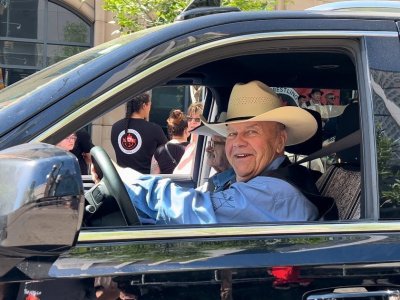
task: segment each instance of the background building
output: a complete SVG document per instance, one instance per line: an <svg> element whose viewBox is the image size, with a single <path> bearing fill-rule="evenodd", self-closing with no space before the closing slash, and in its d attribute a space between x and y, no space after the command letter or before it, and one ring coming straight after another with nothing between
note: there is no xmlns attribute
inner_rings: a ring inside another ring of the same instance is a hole
<svg viewBox="0 0 400 300"><path fill-rule="evenodd" d="M0 89L67 57L97 45L115 38L119 36L118 28L113 22L113 17L111 13L103 10L103 0L0 0ZM95 121L90 128L94 144L103 146L112 156L113 152L110 141L111 124L125 115L125 107L121 107ZM277 10L302 10L309 7L335 1L311 0L279 0L276 6Z"/></svg>

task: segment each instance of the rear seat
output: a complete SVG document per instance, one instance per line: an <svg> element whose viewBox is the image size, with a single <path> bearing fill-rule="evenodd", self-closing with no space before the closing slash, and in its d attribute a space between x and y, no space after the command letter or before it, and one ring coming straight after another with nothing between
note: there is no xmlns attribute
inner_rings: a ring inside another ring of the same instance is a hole
<svg viewBox="0 0 400 300"><path fill-rule="evenodd" d="M338 211L340 220L359 219L361 215L360 203L361 201L361 181L360 162L361 158L360 151L360 144L351 148L342 151L336 154L338 162L330 166L326 172L319 178L316 184L322 196L328 197L332 197L335 201ZM338 119L336 138L337 141L359 129L359 104L356 102L347 106L343 113Z"/></svg>

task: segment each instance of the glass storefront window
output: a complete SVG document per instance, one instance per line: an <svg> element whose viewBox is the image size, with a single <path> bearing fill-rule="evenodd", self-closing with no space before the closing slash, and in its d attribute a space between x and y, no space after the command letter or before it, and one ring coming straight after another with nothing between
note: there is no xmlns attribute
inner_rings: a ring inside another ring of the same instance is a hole
<svg viewBox="0 0 400 300"><path fill-rule="evenodd" d="M36 70L28 69L8 68L4 68L6 69L2 69L2 75L5 85L10 85L34 73L35 71Z"/></svg>
<svg viewBox="0 0 400 300"><path fill-rule="evenodd" d="M47 33L48 41L52 43L59 43L68 42L81 43L90 44L90 28L88 24L78 17L66 9L60 6L53 3L49 2L48 13L48 28Z"/></svg>
<svg viewBox="0 0 400 300"><path fill-rule="evenodd" d="M25 0L15 1L7 0L0 3L0 67L3 71L7 70L8 77L4 79L4 86L8 86L26 75L20 76L17 74L31 74L59 61L92 47L92 24L88 23L78 15L62 6L47 0Z"/></svg>
<svg viewBox="0 0 400 300"><path fill-rule="evenodd" d="M23 1L6 1L5 4L0 7L0 36L3 37L22 38L43 40L44 36L44 23L45 18L44 13L44 0L25 0Z"/></svg>
<svg viewBox="0 0 400 300"><path fill-rule="evenodd" d="M64 59L78 53L83 51L89 49L89 47L69 46L63 45L48 45L47 50L47 62L46 60L47 65L51 65Z"/></svg>
<svg viewBox="0 0 400 300"><path fill-rule="evenodd" d="M30 67L34 67L41 68L43 64L42 60L43 54L43 44L32 43L28 43L12 41L0 41L0 64L3 65L13 66Z"/></svg>

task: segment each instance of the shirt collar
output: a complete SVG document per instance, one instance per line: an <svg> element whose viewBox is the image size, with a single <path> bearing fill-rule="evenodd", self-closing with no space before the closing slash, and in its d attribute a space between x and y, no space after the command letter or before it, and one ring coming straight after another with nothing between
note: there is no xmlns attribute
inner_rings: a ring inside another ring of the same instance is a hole
<svg viewBox="0 0 400 300"><path fill-rule="evenodd" d="M269 164L269 166L265 169L268 171L275 170L282 164L285 159L285 156L280 156L276 158Z"/></svg>
<svg viewBox="0 0 400 300"><path fill-rule="evenodd" d="M233 168L231 168L229 169L224 171L220 173L216 174L212 177L213 182L215 186L216 187L220 187L227 183L225 182L231 181L235 181L235 176L236 176L234 171Z"/></svg>

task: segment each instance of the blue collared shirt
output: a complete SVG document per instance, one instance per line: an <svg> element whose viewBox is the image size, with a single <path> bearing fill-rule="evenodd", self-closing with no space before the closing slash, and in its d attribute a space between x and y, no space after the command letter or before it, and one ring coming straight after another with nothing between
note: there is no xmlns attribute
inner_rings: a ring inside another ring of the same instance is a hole
<svg viewBox="0 0 400 300"><path fill-rule="evenodd" d="M191 188L185 188L173 183L170 179L147 175L142 176L132 184L126 185L131 199L136 208L160 224L198 224L231 223L268 222L295 221L303 221L316 220L318 216L318 210L299 190L287 182L277 178L258 176L246 182L234 182L234 172L229 171L217 174L213 180L216 187L216 192L204 192ZM283 161L285 157L278 157L269 165L268 170L275 170ZM229 188L222 189L229 181Z"/></svg>

